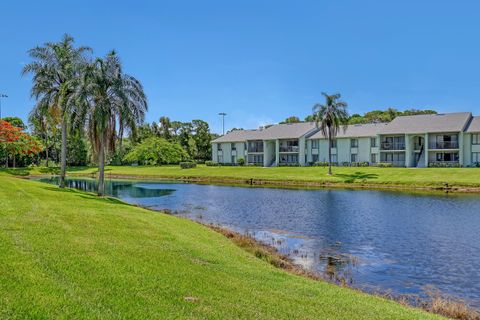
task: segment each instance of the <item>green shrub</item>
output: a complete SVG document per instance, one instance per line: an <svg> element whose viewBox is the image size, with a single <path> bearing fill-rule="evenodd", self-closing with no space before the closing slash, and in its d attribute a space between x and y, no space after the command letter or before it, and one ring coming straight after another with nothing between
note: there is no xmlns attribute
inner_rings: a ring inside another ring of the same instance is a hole
<svg viewBox="0 0 480 320"><path fill-rule="evenodd" d="M281 167L296 167L301 166L297 163L279 163L278 166Z"/></svg>
<svg viewBox="0 0 480 320"><path fill-rule="evenodd" d="M130 164L135 163L147 165L177 164L188 159L188 155L184 149L177 143L172 143L162 138L152 137L144 140L133 148L124 158L124 161Z"/></svg>
<svg viewBox="0 0 480 320"><path fill-rule="evenodd" d="M315 162L313 165L315 166L326 167L330 164L329 163L325 161L320 161L322 162Z"/></svg>
<svg viewBox="0 0 480 320"><path fill-rule="evenodd" d="M205 161L205 165L208 166L219 166L219 164L220 163L209 160L206 160L208 161Z"/></svg>
<svg viewBox="0 0 480 320"><path fill-rule="evenodd" d="M384 162L380 162L375 166L384 168L393 167L393 164L391 163Z"/></svg>
<svg viewBox="0 0 480 320"><path fill-rule="evenodd" d="M351 166L351 163L349 162L342 162L342 166Z"/></svg>
<svg viewBox="0 0 480 320"><path fill-rule="evenodd" d="M245 164L245 160L244 158L241 158L237 159L237 165L242 166L246 165Z"/></svg>
<svg viewBox="0 0 480 320"><path fill-rule="evenodd" d="M181 169L185 169L194 168L198 165L194 162L180 162L179 164Z"/></svg>
<svg viewBox="0 0 480 320"><path fill-rule="evenodd" d="M430 162L428 165L428 167L439 168L458 168L462 166L458 163L442 162Z"/></svg>

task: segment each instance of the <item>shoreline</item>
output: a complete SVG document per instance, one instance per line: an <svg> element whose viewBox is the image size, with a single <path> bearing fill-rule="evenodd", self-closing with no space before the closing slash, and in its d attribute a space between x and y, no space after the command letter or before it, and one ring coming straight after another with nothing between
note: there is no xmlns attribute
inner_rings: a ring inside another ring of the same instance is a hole
<svg viewBox="0 0 480 320"><path fill-rule="evenodd" d="M394 294L387 290L370 291L350 285L347 281L342 281L345 279L329 276L328 273L323 274L319 272L312 271L296 263L287 255L280 253L276 247L258 240L251 235L232 230L219 224L209 223L205 223L177 215L164 209L157 210L139 205L129 203L118 198L107 196L104 198L111 198L119 201L129 206L142 208L152 212L164 214L187 220L198 224L222 235L234 243L235 245L249 253L253 257L264 261L276 268L281 269L289 273L316 281L322 281L347 289L378 297L395 302L408 307L423 310L430 313L457 319L480 319L480 314L478 310L470 307L468 303L459 298L443 294L435 289L426 294L426 298L419 295L412 295ZM335 270L332 275L337 275ZM164 180L173 180L169 178Z"/></svg>
<svg viewBox="0 0 480 320"><path fill-rule="evenodd" d="M150 208L145 209L172 215L179 218L183 218L197 223L226 237L236 245L255 257L289 273L317 281L323 281L347 289L393 301L402 305L413 308L420 309L435 314L454 319L480 319L480 314L477 309L470 307L468 303L461 299L456 297L444 294L433 287L425 290L425 298L418 294L395 294L388 290L368 291L362 289L348 284L348 282L330 275L312 271L296 263L287 255L279 253L277 248L273 246L256 239L252 236L243 234L218 224L209 223L205 223L179 216L160 210L154 210Z"/></svg>
<svg viewBox="0 0 480 320"><path fill-rule="evenodd" d="M248 179L227 177L206 177L186 176L182 177L165 175L161 176L145 175L113 174L105 173L105 179L145 180L152 181L176 181L190 183L228 185L232 186L255 187L305 189L345 189L368 190L411 192L455 193L458 194L480 194L480 186L459 185L444 183L440 183L437 185L415 185L375 183L360 183L354 182L350 183L314 181L294 180L280 180L258 179L252 178ZM96 178L97 173L67 173L67 177ZM28 178L56 177L56 174L33 174L23 177Z"/></svg>

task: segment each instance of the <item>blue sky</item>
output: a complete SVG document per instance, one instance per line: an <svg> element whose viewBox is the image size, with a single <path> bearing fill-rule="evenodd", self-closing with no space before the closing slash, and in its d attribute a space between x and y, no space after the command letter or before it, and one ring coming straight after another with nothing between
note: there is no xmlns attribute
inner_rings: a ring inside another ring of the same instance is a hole
<svg viewBox="0 0 480 320"><path fill-rule="evenodd" d="M30 99L30 78L20 76L22 65L28 61L27 50L38 44L59 39L63 33L70 33L79 44L92 46L95 55L104 55L109 49L116 49L123 61L125 70L142 81L149 100L148 122L157 121L162 114L181 121L200 118L208 121L215 132L221 131L221 121L218 112L227 112L226 127L253 128L263 124L277 122L291 115L306 116L315 102L321 101L321 92L340 92L348 103L350 112L357 113L380 108L433 108L441 112L469 111L480 115L480 1L274 1L251 0L233 1L15 1L3 2L0 17L0 92L10 96L2 101L3 115L17 115L25 119L34 101Z"/></svg>

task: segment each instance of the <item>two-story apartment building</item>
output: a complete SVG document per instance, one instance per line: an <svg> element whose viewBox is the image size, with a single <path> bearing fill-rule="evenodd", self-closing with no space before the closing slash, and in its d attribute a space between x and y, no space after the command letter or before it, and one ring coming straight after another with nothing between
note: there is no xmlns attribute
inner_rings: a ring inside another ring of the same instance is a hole
<svg viewBox="0 0 480 320"><path fill-rule="evenodd" d="M423 167L449 164L450 165L470 166L480 162L480 117L474 117L467 112L443 114L406 116L398 117L389 123L348 125L345 129L341 128L332 144L332 162L340 165L345 164L364 162L374 165L380 162L402 167ZM312 163L328 161L328 141L312 121L302 123L273 125L265 129L233 131L213 141L212 155L215 162L235 164L239 157L243 157L247 163L268 167L282 165L307 165Z"/></svg>

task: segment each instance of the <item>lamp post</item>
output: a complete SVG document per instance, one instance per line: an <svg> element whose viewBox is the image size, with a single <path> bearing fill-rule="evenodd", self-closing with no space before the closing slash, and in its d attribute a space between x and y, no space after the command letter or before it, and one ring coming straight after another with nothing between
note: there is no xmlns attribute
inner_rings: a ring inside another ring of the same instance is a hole
<svg viewBox="0 0 480 320"><path fill-rule="evenodd" d="M225 133L225 120L224 122L225 117L227 114L223 112L219 113L218 115L222 116L222 135L226 134Z"/></svg>
<svg viewBox="0 0 480 320"><path fill-rule="evenodd" d="M0 94L0 119L2 119L1 108L1 99L3 98L7 98L9 97L5 94Z"/></svg>

